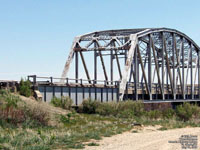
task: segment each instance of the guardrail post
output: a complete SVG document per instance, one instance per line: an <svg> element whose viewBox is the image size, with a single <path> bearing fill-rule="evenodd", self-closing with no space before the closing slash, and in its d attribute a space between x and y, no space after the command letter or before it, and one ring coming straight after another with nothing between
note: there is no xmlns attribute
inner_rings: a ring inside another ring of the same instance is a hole
<svg viewBox="0 0 200 150"><path fill-rule="evenodd" d="M66 78L66 82L67 86L69 82L68 80L70 79Z"/></svg>
<svg viewBox="0 0 200 150"><path fill-rule="evenodd" d="M82 86L82 79L80 79L81 84Z"/></svg>
<svg viewBox="0 0 200 150"><path fill-rule="evenodd" d="M53 83L53 77L50 77L50 81L52 85Z"/></svg>
<svg viewBox="0 0 200 150"><path fill-rule="evenodd" d="M36 75L33 75L33 84L36 85Z"/></svg>

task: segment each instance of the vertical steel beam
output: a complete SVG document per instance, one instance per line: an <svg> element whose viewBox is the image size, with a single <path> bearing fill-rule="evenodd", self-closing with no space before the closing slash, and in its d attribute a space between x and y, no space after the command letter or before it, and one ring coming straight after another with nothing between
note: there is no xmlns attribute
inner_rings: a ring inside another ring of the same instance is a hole
<svg viewBox="0 0 200 150"><path fill-rule="evenodd" d="M78 72L79 74L78 69L79 71L78 66L78 51L76 51L75 54L75 75L76 83L78 83L78 77L79 75Z"/></svg>
<svg viewBox="0 0 200 150"><path fill-rule="evenodd" d="M185 76L184 71L185 63L184 58L185 60L184 55L184 44L183 37L181 37L181 44L182 58L182 79L183 93L183 99L185 99Z"/></svg>
<svg viewBox="0 0 200 150"><path fill-rule="evenodd" d="M79 71L78 66L78 51L76 51L75 54L75 75L76 83L78 83L78 69ZM78 103L78 95L77 90L78 92L77 86L76 84L75 93L75 103L77 107Z"/></svg>
<svg viewBox="0 0 200 150"><path fill-rule="evenodd" d="M191 49L190 47L188 53L188 57L187 62L188 60L187 65L187 70L186 79L185 86L187 86L188 82L188 76L189 72L190 60L191 56L190 58L191 53ZM191 43L188 44L191 46ZM188 92L187 93L188 95Z"/></svg>
<svg viewBox="0 0 200 150"><path fill-rule="evenodd" d="M152 58L151 55L152 57L151 53L151 49L152 45L151 47L152 42L150 37L151 35L148 36L149 41L148 48L148 79L149 87L150 95L149 99L152 100Z"/></svg>
<svg viewBox="0 0 200 150"><path fill-rule="evenodd" d="M137 73L139 68L138 67L138 62L137 51L136 49L135 51L134 61L134 65L135 79L135 83L134 81L135 85L135 99L137 102L138 98L138 90L137 92L138 86L138 73ZM135 48L137 49L137 47Z"/></svg>
<svg viewBox="0 0 200 150"><path fill-rule="evenodd" d="M127 56L127 52L129 51L125 50L124 56L125 60L124 58L124 63L126 66ZM126 43L129 39L127 37L124 39L124 43Z"/></svg>
<svg viewBox="0 0 200 150"><path fill-rule="evenodd" d="M94 84L96 84L97 80L97 44L98 43L94 42L94 81L95 79Z"/></svg>
<svg viewBox="0 0 200 150"><path fill-rule="evenodd" d="M172 53L172 58L173 64L172 62L173 66L173 69L172 67L173 71L173 88L174 90L173 95L173 99L176 99L176 84L175 80L176 82L175 69L175 58L176 44L176 37L174 32L172 35L173 36L173 40Z"/></svg>
<svg viewBox="0 0 200 150"><path fill-rule="evenodd" d="M134 66L132 62L131 67L131 69L130 74L129 81L130 83L133 76L133 81L135 81L135 76L133 68Z"/></svg>
<svg viewBox="0 0 200 150"><path fill-rule="evenodd" d="M165 95L164 91L165 93L164 86L164 79L165 75L164 68L164 33L163 32L161 33L162 39L162 57L161 55L162 59L162 86L163 96L162 97L164 101L165 97L164 95Z"/></svg>
<svg viewBox="0 0 200 150"><path fill-rule="evenodd" d="M197 74L198 60L198 54L197 54L195 62L195 71L194 76L193 89L194 92L193 92L195 95L196 83Z"/></svg>
<svg viewBox="0 0 200 150"><path fill-rule="evenodd" d="M200 51L198 51L198 97L200 100Z"/></svg>
<svg viewBox="0 0 200 150"><path fill-rule="evenodd" d="M111 85L113 85L113 49L111 49L110 52L110 75ZM112 44L111 42L112 47L114 47L114 44L112 40Z"/></svg>
<svg viewBox="0 0 200 150"><path fill-rule="evenodd" d="M191 99L194 99L193 86L193 62L192 58L193 60L192 51L192 44L190 44L190 50L191 48L190 57L190 61L191 59L190 64L191 70L190 68L191 74L190 72L191 86Z"/></svg>

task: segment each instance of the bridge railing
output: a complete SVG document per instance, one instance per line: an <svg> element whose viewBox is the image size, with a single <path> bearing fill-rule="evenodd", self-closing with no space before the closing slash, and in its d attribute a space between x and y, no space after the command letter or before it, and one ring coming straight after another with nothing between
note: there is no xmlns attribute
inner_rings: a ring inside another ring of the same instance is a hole
<svg viewBox="0 0 200 150"><path fill-rule="evenodd" d="M28 80L34 84L34 85L38 84L57 85L92 85L90 86L95 85L100 85L109 86L118 87L120 82L121 81L114 81L98 80L94 80L80 79L64 78L47 77L43 77L34 75L29 75L28 78ZM61 83L60 80L64 80L64 83Z"/></svg>
<svg viewBox="0 0 200 150"><path fill-rule="evenodd" d="M46 85L66 85L71 86L69 85L78 86L94 86L98 87L99 86L108 87L119 88L120 84L120 81L115 81L97 80L78 79L66 78L64 78L64 82L65 83L61 83L60 80L63 80L63 78L47 77L43 77L34 75L30 75L29 77L28 75L28 80L30 80L33 84L34 85ZM137 83L137 85L133 82L127 82L126 91L126 93L130 93L134 94L136 92L135 88L136 90L135 86L137 86L137 90L138 94L147 94L147 91L146 84L141 82ZM151 90L152 94L161 94L161 91L158 83L152 83L152 88ZM192 86L190 85L186 85L184 92L187 98L191 97L190 95L192 90ZM172 92L171 85L164 84L164 94L172 94ZM181 85L176 85L176 93L177 95L181 95L182 94L182 90ZM195 85L193 91L193 96L198 95L199 89L199 87Z"/></svg>

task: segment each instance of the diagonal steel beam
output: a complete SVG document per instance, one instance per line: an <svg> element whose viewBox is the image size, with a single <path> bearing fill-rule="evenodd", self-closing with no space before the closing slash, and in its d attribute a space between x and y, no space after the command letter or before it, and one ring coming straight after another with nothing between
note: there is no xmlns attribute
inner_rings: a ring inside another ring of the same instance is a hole
<svg viewBox="0 0 200 150"><path fill-rule="evenodd" d="M81 58L84 68L87 78L89 83L91 83L91 81L87 67L85 61L84 57L81 51L79 51Z"/></svg>
<svg viewBox="0 0 200 150"><path fill-rule="evenodd" d="M143 76L145 83L147 93L149 96L150 93L147 80L144 66L141 55L139 45L137 45L137 49L140 62L142 70Z"/></svg>
<svg viewBox="0 0 200 150"><path fill-rule="evenodd" d="M108 77L107 74L106 69L103 58L101 51L99 51L99 54L102 66L105 78L106 81L108 81Z"/></svg>
<svg viewBox="0 0 200 150"><path fill-rule="evenodd" d="M118 72L119 72L120 79L122 79L121 67L120 66L119 60L116 49L115 51L115 55L118 68Z"/></svg>
<svg viewBox="0 0 200 150"><path fill-rule="evenodd" d="M123 99L124 93L126 88L127 80L128 80L130 75L131 65L133 61L134 51L135 53L136 46L138 42L137 34L131 34L130 37L131 42L131 46L128 52L128 56L126 61L125 68L123 73L122 78L120 85L120 95L119 100L122 101Z"/></svg>
<svg viewBox="0 0 200 150"><path fill-rule="evenodd" d="M163 90L161 85L161 81L159 71L159 69L157 57L155 52L155 48L153 40L151 36L150 35L151 40L149 40L153 43L151 43L153 51L153 54L155 62L156 69L158 80L159 85L160 89L160 91L163 97Z"/></svg>
<svg viewBox="0 0 200 150"><path fill-rule="evenodd" d="M101 52L99 49L99 54L102 66L104 74L105 80L108 81L108 78L106 69L103 57ZM95 42L96 43L98 48L102 46L100 44L96 39ZM107 81L107 83L108 83L108 82Z"/></svg>
<svg viewBox="0 0 200 150"><path fill-rule="evenodd" d="M147 48L148 52L148 82L149 86L150 94L149 100L152 100L152 54L151 50L152 48L151 44L152 44L150 36L152 35L150 34L148 35L149 43L148 45L147 43L148 49Z"/></svg>
<svg viewBox="0 0 200 150"><path fill-rule="evenodd" d="M170 68L169 63L168 53L166 47L166 40L164 36L164 42L163 45L164 43L164 48L166 56L166 58L167 70L170 80L170 85L172 90L172 94L174 94L173 84L171 72Z"/></svg>
<svg viewBox="0 0 200 150"><path fill-rule="evenodd" d="M187 64L188 62L187 66L186 79L185 84L185 88L183 89L186 89L186 87L188 80L189 69L190 61L191 56L190 58L191 52L191 43L190 46L188 54L188 57L187 62L188 60ZM192 60L191 59L191 61L192 61Z"/></svg>
<svg viewBox="0 0 200 150"><path fill-rule="evenodd" d="M75 37L71 47L69 55L64 67L64 70L63 70L61 78L62 78L60 81L60 83L64 83L64 81L66 77L69 70L70 65L72 61L74 54L74 49L77 43L79 42L80 38L81 37Z"/></svg>
<svg viewBox="0 0 200 150"><path fill-rule="evenodd" d="M184 94L183 90L184 92L184 87L183 87L181 75L180 64L180 55L181 49L178 55L178 52L176 42L176 38L174 38L174 45L175 49L176 59L178 65L177 66L177 75L178 73L177 79L179 75L179 77L181 88L182 94ZM176 83L174 88L176 88L177 83ZM182 48L182 44L181 42L181 46Z"/></svg>
<svg viewBox="0 0 200 150"><path fill-rule="evenodd" d="M116 48L115 50L114 48L116 60L118 68L118 70L120 79L121 81L122 77L121 69L118 56ZM119 41L116 37L115 41L120 47L119 42ZM115 42L114 45L115 47ZM118 41L117 42L117 40L118 40Z"/></svg>

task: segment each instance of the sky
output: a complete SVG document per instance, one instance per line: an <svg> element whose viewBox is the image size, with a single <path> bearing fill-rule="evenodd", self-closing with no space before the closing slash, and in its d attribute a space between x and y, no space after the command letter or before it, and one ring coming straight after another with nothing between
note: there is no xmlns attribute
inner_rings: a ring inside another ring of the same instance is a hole
<svg viewBox="0 0 200 150"><path fill-rule="evenodd" d="M74 37L86 33L94 31L114 29L133 28L166 27L176 29L184 33L190 37L200 46L200 8L199 10L200 0L167 0L163 1L159 0L0 0L0 80L19 80L28 76L29 75L35 74L39 76L46 76L61 77L62 72Z"/></svg>

